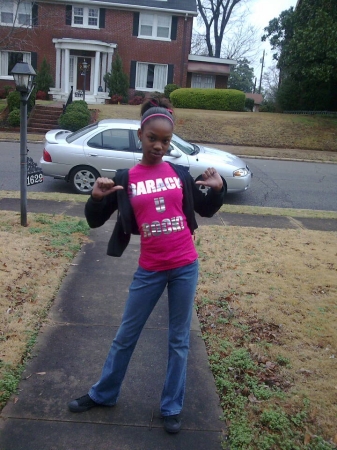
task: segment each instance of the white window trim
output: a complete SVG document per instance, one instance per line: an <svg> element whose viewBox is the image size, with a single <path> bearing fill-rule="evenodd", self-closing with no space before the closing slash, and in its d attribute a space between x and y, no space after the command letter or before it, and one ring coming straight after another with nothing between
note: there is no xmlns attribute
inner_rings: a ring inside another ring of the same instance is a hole
<svg viewBox="0 0 337 450"><path fill-rule="evenodd" d="M164 89L167 83L168 71L168 64L161 64L150 62L145 62L139 61L137 62L136 71L136 77L135 90L137 90L147 92L164 92ZM154 88L149 88L138 86L137 87L137 82L138 64L144 64L148 65L161 66L166 67L166 81L162 89Z"/></svg>
<svg viewBox="0 0 337 450"><path fill-rule="evenodd" d="M100 8L96 7L73 4L72 7L72 22L71 26L75 28L94 29L99 29L100 13ZM74 16L75 16L74 12L75 8L82 8L83 10L83 19L84 23L82 24L75 24L74 21ZM97 22L97 26L91 25L88 24L89 18L89 9L94 9L98 10Z"/></svg>
<svg viewBox="0 0 337 450"><path fill-rule="evenodd" d="M31 62L31 53L29 52L22 52L7 50L2 50L4 51L0 51L0 79L3 80L14 80L13 75L1 75L4 71L4 67L2 66L6 66L6 72L8 68L8 53L21 53L25 55L24 58L24 62L32 63Z"/></svg>
<svg viewBox="0 0 337 450"><path fill-rule="evenodd" d="M33 21L32 14L32 2L30 1L24 1L20 3L25 3L30 6L29 8L29 12L30 18L29 25L21 24L18 23L18 9L17 11L18 5L18 0L14 0L13 3L13 18L15 18L15 22L13 23L9 23L1 22L1 13L0 16L0 26L8 27L23 28L32 28L32 19Z"/></svg>
<svg viewBox="0 0 337 450"><path fill-rule="evenodd" d="M139 19L138 38L140 39L155 40L162 41L166 41L170 42L171 40L172 20L172 16L170 16L170 23L168 35L168 38L163 37L159 37L153 34L155 29L157 33L158 25L158 17L160 16L164 17L162 16L168 17L163 14L159 14L153 13L155 14L150 14L154 17L154 21L152 25L152 36L149 36L141 35L141 30L142 22L141 17L142 19L142 13L140 13Z"/></svg>

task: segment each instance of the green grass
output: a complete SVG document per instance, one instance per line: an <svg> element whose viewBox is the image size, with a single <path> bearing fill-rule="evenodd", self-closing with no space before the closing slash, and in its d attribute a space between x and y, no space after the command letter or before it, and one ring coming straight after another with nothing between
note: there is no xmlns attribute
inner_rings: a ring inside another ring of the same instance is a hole
<svg viewBox="0 0 337 450"><path fill-rule="evenodd" d="M223 412L223 419L229 424L229 432L227 440L222 443L223 449L240 450L269 450L273 449L286 450L331 450L336 447L317 436L313 436L308 445L304 444L309 404L306 400L293 412L287 411L283 406L287 401L287 393L283 391L281 387L267 385L264 381L262 367L253 360L249 351L244 348L237 348L230 341L220 340L217 336L203 335L207 344L211 369L213 373ZM274 363L284 366L290 365L292 361L279 355ZM227 318L227 322L239 326L233 319Z"/></svg>

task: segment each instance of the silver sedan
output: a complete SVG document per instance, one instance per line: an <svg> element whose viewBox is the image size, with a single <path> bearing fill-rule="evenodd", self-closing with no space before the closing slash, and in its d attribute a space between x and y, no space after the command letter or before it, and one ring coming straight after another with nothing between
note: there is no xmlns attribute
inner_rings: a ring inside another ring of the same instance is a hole
<svg viewBox="0 0 337 450"><path fill-rule="evenodd" d="M141 150L138 146L138 140L137 131L140 125L139 121L127 120L104 119L75 132L64 130L52 130L45 134L45 145L40 163L44 175L70 182L76 193L90 194L96 179L101 176L113 178L117 169L130 168L138 163L141 159ZM188 167L191 174L195 180L200 179L203 172L209 167L215 167L224 180L227 193L235 193L247 190L251 182L252 174L245 162L233 155L223 151L186 142L178 136L174 134L172 138L170 148L163 160Z"/></svg>

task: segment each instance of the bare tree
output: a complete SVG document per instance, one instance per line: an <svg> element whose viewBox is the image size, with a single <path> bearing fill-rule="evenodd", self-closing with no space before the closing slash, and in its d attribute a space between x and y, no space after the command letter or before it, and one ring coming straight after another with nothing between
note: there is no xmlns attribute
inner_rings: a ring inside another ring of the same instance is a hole
<svg viewBox="0 0 337 450"><path fill-rule="evenodd" d="M197 0L197 6L200 16L205 28L205 39L208 52L208 56L221 57L222 44L224 37L225 31L227 27L235 9L237 9L238 5L245 3L248 0Z"/></svg>
<svg viewBox="0 0 337 450"><path fill-rule="evenodd" d="M276 61L272 66L269 66L263 76L262 85L262 90L265 100L273 102L277 101L276 100L276 96L279 86L280 71L277 67Z"/></svg>
<svg viewBox="0 0 337 450"><path fill-rule="evenodd" d="M225 33L221 52L221 56L226 58L239 60L246 59L251 62L256 60L259 50L260 43L258 37L258 29L251 25L247 25L247 21L246 16L243 16L236 20L231 27L227 29Z"/></svg>

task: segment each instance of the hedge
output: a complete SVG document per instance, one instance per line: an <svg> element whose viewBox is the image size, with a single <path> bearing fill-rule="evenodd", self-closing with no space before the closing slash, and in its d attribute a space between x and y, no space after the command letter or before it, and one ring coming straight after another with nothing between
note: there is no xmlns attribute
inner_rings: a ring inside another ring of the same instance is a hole
<svg viewBox="0 0 337 450"><path fill-rule="evenodd" d="M13 109L9 114L7 118L7 121L10 126L14 127L18 127L20 126L21 114L19 109Z"/></svg>
<svg viewBox="0 0 337 450"><path fill-rule="evenodd" d="M188 88L181 88L171 92L170 99L174 107L178 108L199 109L213 110L234 111L244 111L245 103L245 95L242 91L231 89L210 89Z"/></svg>
<svg viewBox="0 0 337 450"><path fill-rule="evenodd" d="M70 111L72 112L66 113L60 117L59 121L59 125L64 129L71 131L76 131L88 125L90 121L88 118L87 114L81 111Z"/></svg>
<svg viewBox="0 0 337 450"><path fill-rule="evenodd" d="M76 131L86 126L90 123L91 118L91 114L89 110L86 102L82 100L83 101L76 101L72 103L66 108L66 112L61 116L58 122L61 127L68 130L72 131Z"/></svg>

